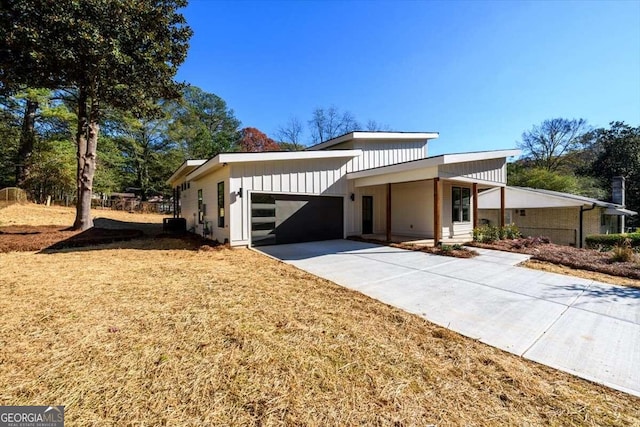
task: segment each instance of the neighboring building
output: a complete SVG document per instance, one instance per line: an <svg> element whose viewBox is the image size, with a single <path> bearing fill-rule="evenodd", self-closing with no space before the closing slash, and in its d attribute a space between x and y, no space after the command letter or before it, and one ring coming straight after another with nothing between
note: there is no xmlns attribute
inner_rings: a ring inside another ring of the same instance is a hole
<svg viewBox="0 0 640 427"><path fill-rule="evenodd" d="M622 205L570 194L546 190L516 187L505 187L505 223L517 225L522 234L532 236L547 236L554 243L572 246L583 246L586 236L593 234L619 233L623 231L625 215L634 215L638 213L625 209ZM480 223L498 224L500 220L500 193L494 189L490 189L479 193L479 213Z"/></svg>
<svg viewBox="0 0 640 427"><path fill-rule="evenodd" d="M453 239L470 240L473 227L477 223L475 196L479 189L506 186L506 159L519 153L518 149L444 155L427 157L427 142L438 137L438 133L352 132L298 152L224 153L207 160L188 160L169 179L179 205L180 216L186 219L189 230L235 246L276 244L342 238L353 235L383 235L390 241L392 236L403 236L413 240L432 239L438 242Z"/></svg>

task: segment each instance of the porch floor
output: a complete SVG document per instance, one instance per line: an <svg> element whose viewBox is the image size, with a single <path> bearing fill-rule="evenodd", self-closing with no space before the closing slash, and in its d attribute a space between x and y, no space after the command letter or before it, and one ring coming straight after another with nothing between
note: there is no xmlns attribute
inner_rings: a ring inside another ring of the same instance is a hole
<svg viewBox="0 0 640 427"><path fill-rule="evenodd" d="M396 243L409 244L414 245L431 247L435 246L435 241L432 237L405 236L407 235L391 234L391 242ZM471 241L473 239L469 237L456 237L452 238L442 238L441 241L444 244L463 244ZM384 242L386 241L386 234L365 234L360 237L367 239L378 240Z"/></svg>
<svg viewBox="0 0 640 427"><path fill-rule="evenodd" d="M435 240L432 238L424 237L408 236L393 234L391 236L391 242L396 243L410 244L433 247L435 244ZM375 240L386 241L386 234L363 234L362 238Z"/></svg>

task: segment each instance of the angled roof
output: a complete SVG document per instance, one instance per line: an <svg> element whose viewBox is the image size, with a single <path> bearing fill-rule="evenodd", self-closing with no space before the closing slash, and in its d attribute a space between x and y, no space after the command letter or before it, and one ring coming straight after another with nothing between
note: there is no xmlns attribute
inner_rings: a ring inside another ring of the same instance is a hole
<svg viewBox="0 0 640 427"><path fill-rule="evenodd" d="M250 162L299 160L310 159L343 158L349 158L356 157L362 154L362 150L332 150L330 151L316 151L312 152L304 151L278 152L221 153L203 163L198 167L190 172L186 177L187 180L192 180L216 170L224 166L229 163Z"/></svg>
<svg viewBox="0 0 640 427"><path fill-rule="evenodd" d="M506 189L506 208L511 209L538 208L569 207L592 206L599 206L607 209L607 214L618 215L636 215L637 212L625 209L624 206L613 203L578 195L548 190L520 187L508 186ZM483 191L479 195L479 209L495 209L499 208L499 197L498 188Z"/></svg>
<svg viewBox="0 0 640 427"><path fill-rule="evenodd" d="M203 164L208 160L204 159L200 159L198 160L187 160L180 165L179 167L171 176L167 181L167 183L173 186L173 183L178 181L185 176L195 169Z"/></svg>
<svg viewBox="0 0 640 427"><path fill-rule="evenodd" d="M505 150L484 151L476 152L446 154L419 159L406 162L359 171L347 174L349 179L353 179L413 170L416 169L422 169L441 165L477 161L509 157L519 155L522 151L513 149L507 149Z"/></svg>
<svg viewBox="0 0 640 427"><path fill-rule="evenodd" d="M322 150L352 140L391 140L399 142L408 141L435 139L439 137L439 132L404 132L362 131L354 131L320 143L307 148L306 151Z"/></svg>

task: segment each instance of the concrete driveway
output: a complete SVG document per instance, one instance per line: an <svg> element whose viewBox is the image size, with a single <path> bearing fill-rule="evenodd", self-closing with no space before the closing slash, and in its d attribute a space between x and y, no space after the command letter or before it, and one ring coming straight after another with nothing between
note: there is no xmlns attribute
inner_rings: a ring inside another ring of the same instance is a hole
<svg viewBox="0 0 640 427"><path fill-rule="evenodd" d="M306 271L367 295L383 302L421 316L430 321L514 354L640 397L640 289L616 286L584 279L544 272L515 266L528 256L481 249L481 256L471 259L459 259L346 240L318 242L261 247L260 251Z"/></svg>

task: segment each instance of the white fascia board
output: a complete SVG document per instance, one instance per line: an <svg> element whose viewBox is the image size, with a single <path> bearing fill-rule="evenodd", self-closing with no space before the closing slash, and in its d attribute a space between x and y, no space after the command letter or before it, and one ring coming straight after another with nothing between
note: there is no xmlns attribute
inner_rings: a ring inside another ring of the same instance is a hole
<svg viewBox="0 0 640 427"><path fill-rule="evenodd" d="M174 172L166 182L173 186L173 183L177 181L182 177L190 173L194 169L204 164L208 160L204 159L198 159L196 160L187 160L181 164L179 168Z"/></svg>
<svg viewBox="0 0 640 427"><path fill-rule="evenodd" d="M351 132L333 139L317 144L306 149L308 151L322 150L339 144L345 142L353 140L391 140L400 142L405 141L427 140L439 138L439 133L435 132Z"/></svg>
<svg viewBox="0 0 640 427"><path fill-rule="evenodd" d="M356 187L362 187L386 184L426 180L435 178L438 174L437 167L424 167L419 169L407 170L391 173L365 176L358 178L352 178L350 173L347 175L348 179L353 179L353 185Z"/></svg>
<svg viewBox="0 0 640 427"><path fill-rule="evenodd" d="M619 215L634 216L638 214L637 212L622 208L607 208L605 212L605 214L612 215Z"/></svg>
<svg viewBox="0 0 640 427"><path fill-rule="evenodd" d="M347 174L347 179L355 179L374 176L399 173L419 169L428 168L442 164L442 156L435 157L418 160L370 169L367 169L360 171Z"/></svg>
<svg viewBox="0 0 640 427"><path fill-rule="evenodd" d="M264 161L299 160L312 159L337 158L352 158L362 155L362 150L357 149L353 150L336 150L319 152L315 151L270 152L250 153L224 153L219 155L221 163L257 162Z"/></svg>
<svg viewBox="0 0 640 427"><path fill-rule="evenodd" d="M216 170L223 166L222 162L220 162L220 156L222 155L218 155L208 160L203 164L188 174L185 178L189 181L193 180L208 173Z"/></svg>
<svg viewBox="0 0 640 427"><path fill-rule="evenodd" d="M492 151L454 154L448 154L417 160L372 169L368 169L352 173L347 174L347 179L356 179L366 177L407 171L417 169L427 168L447 164L451 164L510 157L521 153L521 150L501 150L497 151Z"/></svg>
<svg viewBox="0 0 640 427"><path fill-rule="evenodd" d="M193 180L205 175L229 164L234 163L259 162L302 160L334 158L352 158L362 155L362 150L339 150L316 152L297 151L291 152L270 152L248 153L221 153L190 173L187 177L188 180Z"/></svg>
<svg viewBox="0 0 640 427"><path fill-rule="evenodd" d="M465 162L485 160L500 158L506 158L519 155L521 154L521 150L513 149L503 150L479 152L460 153L443 155L443 164L461 163Z"/></svg>

